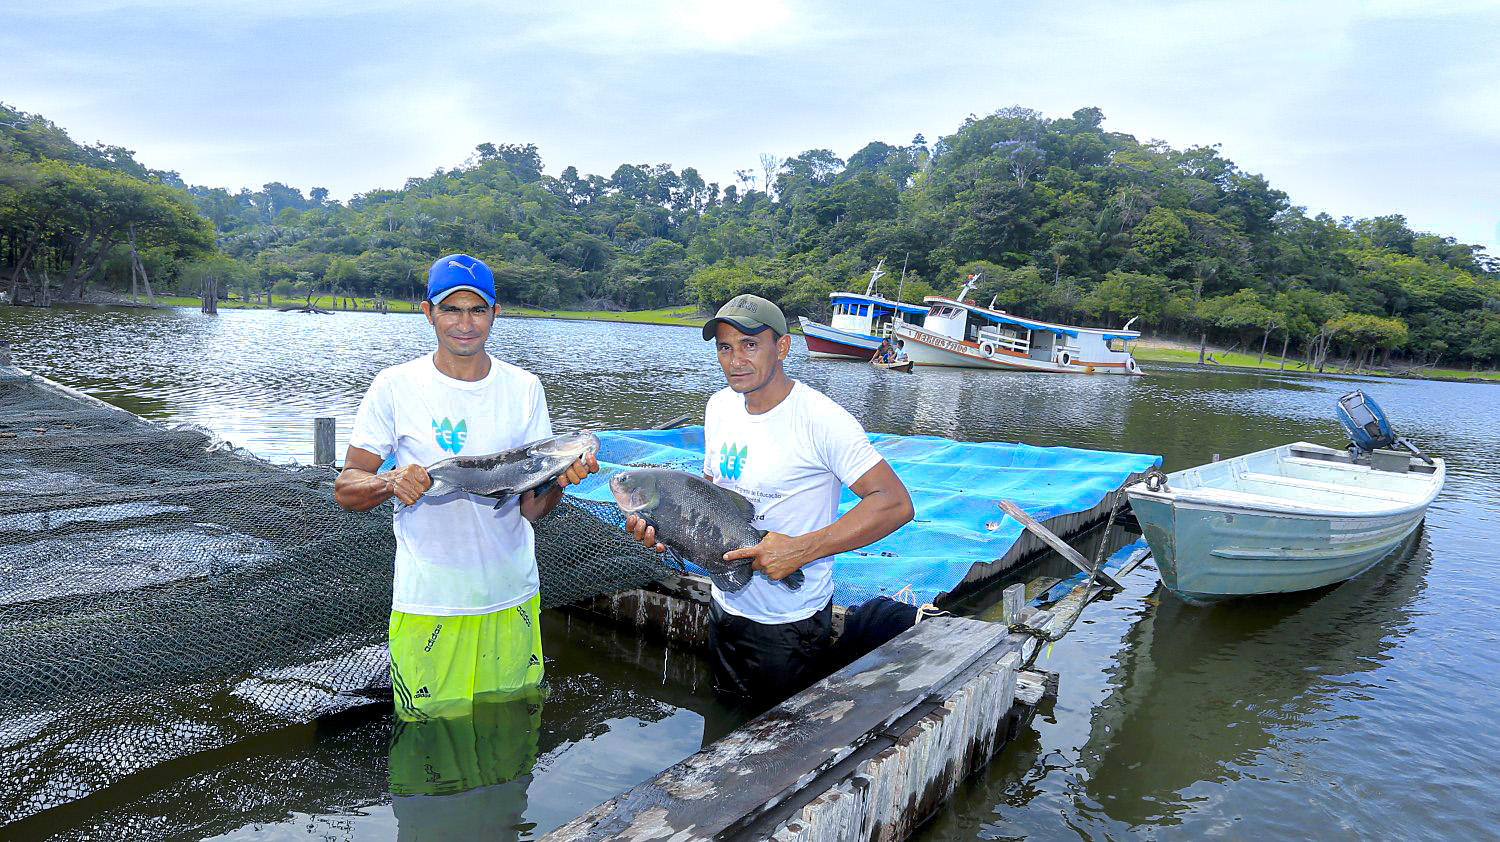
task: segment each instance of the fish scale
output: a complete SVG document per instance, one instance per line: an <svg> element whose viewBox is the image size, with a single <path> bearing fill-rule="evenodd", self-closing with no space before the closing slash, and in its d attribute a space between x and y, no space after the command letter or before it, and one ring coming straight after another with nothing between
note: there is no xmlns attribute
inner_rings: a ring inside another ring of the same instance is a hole
<svg viewBox="0 0 1500 842"><path fill-rule="evenodd" d="M732 490L715 485L697 474L665 469L638 469L619 473L610 479L611 492L622 511L639 516L654 528L660 542L707 572L716 585L726 592L736 592L750 582L754 572L749 559L725 563L723 555L732 550L755 546L766 533L753 527L754 509L750 502ZM799 570L781 580L782 585L794 590L800 588L806 576Z"/></svg>

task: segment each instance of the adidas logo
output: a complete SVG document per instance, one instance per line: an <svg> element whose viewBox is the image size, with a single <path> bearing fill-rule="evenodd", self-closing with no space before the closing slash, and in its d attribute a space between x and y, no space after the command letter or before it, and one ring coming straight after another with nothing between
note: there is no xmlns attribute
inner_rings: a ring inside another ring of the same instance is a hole
<svg viewBox="0 0 1500 842"><path fill-rule="evenodd" d="M537 666L541 663L538 658L535 654L530 655L529 666Z"/></svg>
<svg viewBox="0 0 1500 842"><path fill-rule="evenodd" d="M430 692L427 686L424 685L413 694L414 698L430 698L431 696Z"/></svg>

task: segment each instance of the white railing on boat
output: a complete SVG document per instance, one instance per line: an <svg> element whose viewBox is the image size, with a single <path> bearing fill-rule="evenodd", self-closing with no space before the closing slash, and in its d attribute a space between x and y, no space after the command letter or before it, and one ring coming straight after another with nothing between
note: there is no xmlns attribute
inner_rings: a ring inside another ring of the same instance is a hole
<svg viewBox="0 0 1500 842"><path fill-rule="evenodd" d="M999 350L1006 350L1022 354L1029 354L1030 350L1029 338L1023 337L1017 337L985 329L981 329L977 337L982 351L989 355L985 349L987 345Z"/></svg>

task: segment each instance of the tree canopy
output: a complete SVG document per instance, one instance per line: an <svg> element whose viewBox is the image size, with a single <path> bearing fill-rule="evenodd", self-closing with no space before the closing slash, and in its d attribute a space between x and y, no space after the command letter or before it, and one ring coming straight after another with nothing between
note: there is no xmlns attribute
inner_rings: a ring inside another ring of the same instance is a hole
<svg viewBox="0 0 1500 842"><path fill-rule="evenodd" d="M209 266L247 291L337 289L347 294L417 297L432 258L465 251L491 263L502 300L550 308L581 305L647 308L687 303L710 309L742 290L768 294L792 314L825 315L830 291L859 289L879 258L888 261L880 292L914 301L936 290L951 294L968 272L985 273L977 295L1023 315L1114 326L1134 317L1138 328L1180 334L1203 331L1229 341L1266 343L1273 336L1301 349L1326 342L1355 354L1494 365L1500 355L1500 261L1455 238L1412 230L1399 213L1363 220L1308 213L1260 175L1244 172L1212 145L1180 149L1105 130L1102 112L1088 107L1058 120L1018 106L973 118L931 144L920 134L905 146L874 141L844 158L821 147L785 157L768 153L726 185L706 181L694 167L623 163L607 176L581 173L571 165L550 176L535 144L484 143L459 165L410 179L400 190L373 190L343 202L273 181L257 191L183 185L176 173L148 170L120 147L78 145L44 118L0 107L0 270L11 278L39 273L72 280L66 295L90 282L119 287L129 279L114 260L131 231L159 274L185 283Z"/></svg>

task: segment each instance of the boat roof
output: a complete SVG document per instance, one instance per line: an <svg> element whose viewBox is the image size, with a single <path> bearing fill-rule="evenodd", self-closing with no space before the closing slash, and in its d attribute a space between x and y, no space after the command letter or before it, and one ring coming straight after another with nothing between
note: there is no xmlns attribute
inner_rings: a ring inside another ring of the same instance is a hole
<svg viewBox="0 0 1500 842"><path fill-rule="evenodd" d="M928 311L928 307L892 301L879 296L873 296L855 293L839 292L829 293L829 298L834 302L849 301L869 303L877 308L912 314L924 314Z"/></svg>
<svg viewBox="0 0 1500 842"><path fill-rule="evenodd" d="M1140 336L1139 331L1107 329L1055 324L1023 318L1001 311L993 310L953 299L937 296L926 296L923 302L946 304L961 308L981 317L1000 324L1010 324L1031 330L1051 332L1076 338L1081 333L1095 334L1106 340L1111 339L1134 339Z"/></svg>

